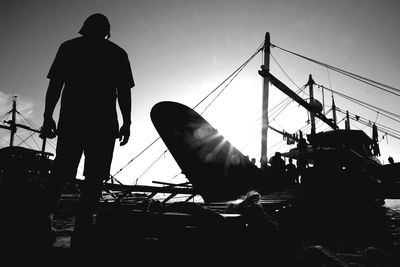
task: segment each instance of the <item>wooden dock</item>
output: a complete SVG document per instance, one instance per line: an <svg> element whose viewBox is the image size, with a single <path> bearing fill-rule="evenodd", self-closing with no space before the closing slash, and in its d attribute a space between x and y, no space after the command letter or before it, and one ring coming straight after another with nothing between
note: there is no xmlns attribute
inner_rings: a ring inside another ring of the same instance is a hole
<svg viewBox="0 0 400 267"><path fill-rule="evenodd" d="M392 219L391 229L386 229L392 237L384 244L380 244L350 242L342 243L338 240L329 239L323 240L310 236L309 240L305 236L310 229L302 229L303 225L296 210L301 201L301 195L299 189L281 190L270 195L263 195L259 203L282 232L273 233L271 229L267 232L248 238L247 232L253 218L247 214L234 213L230 207L231 203L210 203L198 206L194 203L174 208L186 208L186 211L166 210L161 211L140 209L138 205L124 205L117 207L107 202L97 216L95 227L96 243L103 244L106 251L123 253L128 251L147 252L151 251L159 255L178 255L182 259L187 255L196 256L200 253L210 260L212 255L223 255L227 253L242 253L247 257L252 256L254 260L261 261L258 255L260 253L266 257L273 257L264 251L279 248L279 253L274 256L274 262L278 262L276 266L290 259L292 266L359 266L397 266L400 247L399 239L400 235L400 215ZM70 251L70 243L73 232L73 214L68 212L57 216L54 225L57 230L57 235L52 247L57 251ZM222 229L217 224L222 222L224 227L229 226L228 236L235 233L236 237L230 237L228 244L214 237ZM219 213L220 217L199 217L199 210ZM260 248L248 251L247 245ZM201 229L205 224L208 234ZM263 234L269 236L262 242ZM304 236L297 233L304 231ZM332 229L324 229L328 231L336 231ZM327 214L322 211L321 216ZM303 216L310 216L304 212Z"/></svg>
<svg viewBox="0 0 400 267"><path fill-rule="evenodd" d="M259 263L264 261L275 262L269 266L366 266L398 266L400 250L400 214L392 214L389 219L380 225L376 223L367 226L359 226L361 232L354 235L355 240L350 240L351 235L343 229L334 229L331 223L327 229L316 225L334 217L331 210L321 210L305 211L299 208L303 203L301 192L296 187L261 196L257 206L250 204L240 210L230 202L198 203L192 201L166 204L158 201L136 201L116 203L108 201L103 201L93 227L92 238L88 251L104 252L107 258L117 260L133 260L139 257L163 261L175 259L184 262L198 258L208 264L217 259L228 262L237 259L252 261ZM8 239L3 239L3 248L22 251L26 250L34 252L46 243L46 238L41 230L43 222L42 215L35 210L18 206L9 210L0 228L8 234ZM61 260L70 257L74 250L70 247L74 221L74 209L78 195L64 195L65 204L55 218L54 227L57 231L54 241L46 251L47 255L52 255ZM349 217L340 217L335 221L339 226L350 225L350 232L354 232L354 224ZM383 216L381 209L377 208L370 216ZM363 221L362 212L354 211L366 225L368 221ZM365 235L365 240L361 240L362 231L368 231ZM344 235L348 235L350 239L339 239ZM368 227L374 228L374 234ZM337 236L336 241L331 235Z"/></svg>

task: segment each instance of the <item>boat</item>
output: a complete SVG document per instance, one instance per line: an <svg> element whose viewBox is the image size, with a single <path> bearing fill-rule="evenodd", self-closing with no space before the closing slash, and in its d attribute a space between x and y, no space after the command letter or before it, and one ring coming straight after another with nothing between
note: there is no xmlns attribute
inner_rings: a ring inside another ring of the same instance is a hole
<svg viewBox="0 0 400 267"><path fill-rule="evenodd" d="M150 117L161 138L186 177L189 182L181 184L155 182L163 186L125 185L121 183L112 174L104 184L104 196L109 197L106 201L120 200L129 195L129 192L148 193L152 197L158 193L169 193L168 201L180 193L188 195L187 201L199 194L204 202L229 201L239 198L252 190L267 194L282 189L281 178L272 173L267 158L267 130L271 129L283 135L291 144L298 143L297 147L281 154L284 158L290 158L306 164L307 168L299 174L302 181L299 187L308 196L326 199L337 199L333 196L339 194L345 203L352 199L380 201L388 197L399 198L399 178L392 174L400 171L400 163L388 164L381 164L377 158L379 154L379 146L377 140L377 130L375 125L374 136L370 137L362 131L350 129L348 120L345 129L339 129L334 114L331 120L322 113L322 104L313 97L313 88L315 84L310 73L308 84L310 91L310 98L308 102L302 98L272 74L269 64L270 48L275 47L270 41L269 33L266 33L263 46L256 52L264 51L264 63L258 73L263 79L262 127L261 148L261 164L259 168L234 146L197 112L181 103L165 101L155 104L151 111ZM15 162L20 159L16 164L31 164L28 166L12 167L6 164L1 166L1 173L4 181L8 171L17 169L26 170L25 176L30 176L27 180L38 181L43 188L43 182L51 171L51 153L45 152L47 139L43 139L42 150L28 149L14 146L14 135L18 127L40 134L40 129L34 129L16 122L16 98L14 98L11 113L12 119L0 127L11 132L9 147L1 149L1 155L15 160L6 160L2 162ZM304 138L302 132L292 135L274 128L268 123L268 96L270 83L309 112L311 120L311 132ZM316 132L315 125L316 118L332 128L332 131ZM72 178L71 183L81 184L80 180Z"/></svg>
<svg viewBox="0 0 400 267"><path fill-rule="evenodd" d="M377 158L379 148L375 137L371 138L361 130L339 129L334 119L328 119L321 111L321 104L311 97L308 103L274 76L268 68L270 44L268 32L263 46L259 51L264 51L264 64L258 72L264 81L262 112L263 116L261 145L262 165L257 166L228 140L199 113L182 103L167 101L156 103L151 110L150 117L160 137L189 182L177 184L155 181L162 186L128 185L122 184L112 175L105 181L100 210L96 218L96 233L102 233L94 238L93 244L106 251L132 252L132 248L139 248L139 253L145 252L148 257L155 253L167 253L162 255L169 256L174 253L171 249L179 249L178 256L197 256L207 247L209 251L224 260L224 253L254 257L254 250L265 261L265 246L257 248L260 241L269 249L268 257L278 256L275 260L282 261L288 250L281 248L288 239L279 234L275 222L285 222L279 225L280 229L287 230L285 223L307 217L292 210L300 204L318 203L330 207L342 207L356 204L370 207L371 203L381 205L384 198L400 198L399 179L392 173L399 173L400 163L382 164ZM1 162L0 169L1 188L13 199L16 191L24 187L24 192L34 192L33 198L40 194L51 171L52 164L51 153L45 152L45 139L41 151L14 146L11 138L10 147L0 149ZM331 131L317 132L313 126L311 132L304 137L302 132L293 135L273 128L268 122L268 92L270 83L310 112L312 125L316 117L331 127ZM291 143L297 143L297 147L281 153L284 158L291 158L306 165L300 174L301 184L281 183L284 174L273 172L267 160L267 134L268 128L280 133ZM79 196L79 188L72 187L71 192L65 191L62 200L64 209L75 205ZM1 126L14 134L18 125L14 115L8 126ZM11 191L8 182L22 178L30 183L11 184ZM183 201L171 201L179 194L188 195ZM159 193L168 195L161 201L154 197ZM16 103L14 98L12 113L16 114ZM80 186L81 180L73 179L74 184ZM196 196L202 197L198 203L193 201ZM337 233L332 227L327 231ZM310 88L314 84L310 76ZM33 184L38 190L31 191ZM236 245L244 243L245 248ZM316 213L314 205L311 212Z"/></svg>
<svg viewBox="0 0 400 267"><path fill-rule="evenodd" d="M19 146L14 144L15 136L18 128L24 129L34 134L40 134L40 129L35 129L29 126L17 122L16 115L18 114L16 97L13 97L12 108L8 113L11 115L11 120L5 121L0 128L10 131L10 141L9 145L0 149L0 184L1 194L4 199L14 201L19 199L24 200L29 200L33 203L39 203L41 194L43 194L45 186L50 176L53 163L52 158L53 154L45 151L46 147L46 140L43 141L41 150Z"/></svg>
<svg viewBox="0 0 400 267"><path fill-rule="evenodd" d="M384 203L385 198L400 198L400 180L396 175L400 169L400 164L382 164L376 157L380 156L376 124L373 125L373 136L369 137L364 131L351 129L348 122L345 129L339 129L334 118L329 120L322 112L322 104L313 98L312 89L314 82L311 75L307 84L310 88L310 99L308 103L277 78L269 70L269 66L263 65L258 72L264 79L264 87L262 153L263 164L260 169L253 164L198 113L192 109L180 103L168 102L161 102L155 105L151 112L152 121L160 136L187 178L199 192L205 202L228 201L236 199L250 190L256 190L265 194L271 193L295 185L285 183L285 173L275 173L271 171L271 166L266 160L266 133L269 126L268 121L268 88L270 83L287 95L310 113L311 121L311 133L304 138L301 132L298 137L281 132L285 136L293 142L297 142L297 147L289 151L281 153L282 157L294 159L305 167L300 170L301 184L297 185L305 196L313 200L334 205L346 205L350 203ZM316 132L315 125L315 117L332 127L332 131ZM268 53L271 44L267 32L264 44L265 57L263 62L269 62Z"/></svg>

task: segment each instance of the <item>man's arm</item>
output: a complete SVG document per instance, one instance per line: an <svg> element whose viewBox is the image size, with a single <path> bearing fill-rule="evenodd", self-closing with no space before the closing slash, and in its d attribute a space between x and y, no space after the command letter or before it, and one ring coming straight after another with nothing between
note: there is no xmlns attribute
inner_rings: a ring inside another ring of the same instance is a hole
<svg viewBox="0 0 400 267"><path fill-rule="evenodd" d="M123 124L120 129L119 134L120 145L122 146L126 144L128 141L130 136L131 114L131 92L130 88L119 88L117 89L118 95L118 102L121 112L123 120Z"/></svg>
<svg viewBox="0 0 400 267"><path fill-rule="evenodd" d="M55 79L50 79L48 87L46 94L45 101L44 120L40 136L42 138L54 138L56 135L56 124L53 118L53 113L56 105L60 97L62 89L64 85L63 81Z"/></svg>
<svg viewBox="0 0 400 267"><path fill-rule="evenodd" d="M48 88L46 93L45 104L44 118L52 118L55 107L60 97L64 82L61 81L56 79L50 79Z"/></svg>

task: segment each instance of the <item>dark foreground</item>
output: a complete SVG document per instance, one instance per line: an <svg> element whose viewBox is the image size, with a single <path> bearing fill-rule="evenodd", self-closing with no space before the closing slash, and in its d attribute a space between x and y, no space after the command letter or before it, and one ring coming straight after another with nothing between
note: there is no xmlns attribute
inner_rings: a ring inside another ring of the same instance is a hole
<svg viewBox="0 0 400 267"><path fill-rule="evenodd" d="M219 203L209 206L192 203L177 203L169 205L163 205L158 202L149 202L139 205L104 203L96 217L96 221L81 246L70 247L74 218L74 204L65 205L56 216L54 226L57 231L55 236L47 235L46 220L38 205L26 205L26 202L14 200L12 204L2 207L1 230L1 250L3 257L10 257L14 263L21 261L61 264L73 264L86 260L95 263L105 264L145 262L146 265L171 264L185 265L192 264L262 264L266 266L308 266L312 267L333 266L400 266L400 211L387 206L399 206L398 202L387 200L385 206L356 206L348 205L339 209L333 206L323 206L303 200L282 200L281 196L263 198L258 203L250 202L242 206L229 206Z"/></svg>

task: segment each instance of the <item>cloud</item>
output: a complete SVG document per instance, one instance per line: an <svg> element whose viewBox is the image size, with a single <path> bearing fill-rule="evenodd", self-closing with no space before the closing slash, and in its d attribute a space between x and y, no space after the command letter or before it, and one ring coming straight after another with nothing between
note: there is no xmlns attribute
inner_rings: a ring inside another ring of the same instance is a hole
<svg viewBox="0 0 400 267"><path fill-rule="evenodd" d="M17 109L20 114L25 118L31 118L33 117L33 113L34 103L31 101L26 99L20 98L17 95ZM13 95L8 94L1 91L0 92L0 118L5 119L3 118L7 118L7 113L11 111L12 109L12 105ZM17 121L21 119L17 117Z"/></svg>
<svg viewBox="0 0 400 267"><path fill-rule="evenodd" d="M343 34L345 35L340 36L339 41L344 47L349 47L353 45L354 43L354 39L353 35L347 34Z"/></svg>
<svg viewBox="0 0 400 267"><path fill-rule="evenodd" d="M13 95L8 94L0 91L0 125L8 126L10 125L4 122L11 120L11 114L13 99ZM33 102L19 97L17 95L17 110L21 115L16 116L17 123L26 124L26 120L33 117L33 109L34 105ZM0 129L0 148L8 145L10 134L9 130L4 129ZM20 134L23 134L27 131L23 130L25 131L20 131ZM22 119L23 117L25 120ZM31 125L26 125L29 126Z"/></svg>

